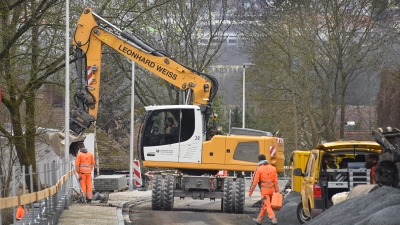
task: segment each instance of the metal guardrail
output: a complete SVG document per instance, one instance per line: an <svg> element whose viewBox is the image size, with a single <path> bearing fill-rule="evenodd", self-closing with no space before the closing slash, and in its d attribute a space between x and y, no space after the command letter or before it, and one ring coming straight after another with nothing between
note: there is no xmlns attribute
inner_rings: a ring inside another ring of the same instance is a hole
<svg viewBox="0 0 400 225"><path fill-rule="evenodd" d="M65 171L64 162L54 162L43 165L43 172L38 167L36 173L32 173L32 167L30 164L29 171L30 181L31 185L30 190L33 190L33 175L37 173L38 181L38 191L33 193L26 194L25 187L26 187L25 178L25 166L22 166L21 182L23 185L22 195L17 194L17 190L19 190L21 186L17 182L18 177L16 173L16 167L12 167L12 186L13 192L11 197L4 198L0 198L0 224L2 224L1 211L2 209L13 208L13 224L57 224L60 216L64 209L68 209L73 197L72 179L68 179L74 175L74 170ZM30 205L29 210L21 220L17 221L16 218L16 208L20 205ZM44 183L45 189L41 190ZM69 168L73 168L72 164Z"/></svg>

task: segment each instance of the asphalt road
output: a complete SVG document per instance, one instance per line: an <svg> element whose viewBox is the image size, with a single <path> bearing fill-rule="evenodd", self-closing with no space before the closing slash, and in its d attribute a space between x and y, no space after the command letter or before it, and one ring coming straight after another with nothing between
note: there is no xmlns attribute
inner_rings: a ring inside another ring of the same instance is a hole
<svg viewBox="0 0 400 225"><path fill-rule="evenodd" d="M146 202L133 206L130 210L129 217L132 223L140 225L152 224L197 225L218 225L225 224L240 225L253 224L252 219L257 217L260 208L252 207L253 204L260 200L260 195L259 190L256 189L252 197L246 197L245 204L245 210L244 214L229 214L221 212L221 203L220 199L211 202L209 199L201 200L195 200L188 198L181 200L179 198L175 198L173 211L153 211L151 208L151 202ZM276 216L280 225L299 225L296 215L296 211L297 205L300 200L298 193L292 193L284 201L284 205L280 211L276 212ZM246 192L250 185L250 181L246 181ZM269 221L265 220L263 224L269 224Z"/></svg>

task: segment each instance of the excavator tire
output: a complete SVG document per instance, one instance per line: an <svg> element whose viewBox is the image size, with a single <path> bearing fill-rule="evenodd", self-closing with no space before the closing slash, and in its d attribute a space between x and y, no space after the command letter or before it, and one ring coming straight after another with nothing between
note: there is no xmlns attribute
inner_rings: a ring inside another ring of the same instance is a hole
<svg viewBox="0 0 400 225"><path fill-rule="evenodd" d="M235 213L241 214L244 212L245 196L245 182L244 178L237 178L235 184L235 194L234 192L235 205L234 209Z"/></svg>
<svg viewBox="0 0 400 225"><path fill-rule="evenodd" d="M162 206L162 192L161 194L162 186L162 175L156 175L153 177L152 190L152 201L151 199L152 205L152 209L155 210L160 210Z"/></svg>
<svg viewBox="0 0 400 225"><path fill-rule="evenodd" d="M346 200L349 199L357 197L363 195L365 195L379 188L379 185L375 184L366 184L364 185L358 185L353 188L349 193L347 196Z"/></svg>
<svg viewBox="0 0 400 225"><path fill-rule="evenodd" d="M174 189L174 185L173 187L174 181L174 177L171 175L167 175L164 180L164 184L163 199L163 209L169 211L173 209L174 201L174 193L173 195Z"/></svg>
<svg viewBox="0 0 400 225"><path fill-rule="evenodd" d="M223 212L228 213L232 213L233 211L233 178L226 178L224 179L223 194Z"/></svg>

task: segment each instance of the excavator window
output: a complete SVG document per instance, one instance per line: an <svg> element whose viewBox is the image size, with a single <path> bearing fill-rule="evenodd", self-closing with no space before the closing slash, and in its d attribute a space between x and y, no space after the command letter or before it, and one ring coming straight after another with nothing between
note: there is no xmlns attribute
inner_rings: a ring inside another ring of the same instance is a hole
<svg viewBox="0 0 400 225"><path fill-rule="evenodd" d="M144 131L145 137L144 146L156 146L161 145L172 144L189 140L193 135L195 127L194 110L192 109L165 109L151 112L150 119L147 123Z"/></svg>

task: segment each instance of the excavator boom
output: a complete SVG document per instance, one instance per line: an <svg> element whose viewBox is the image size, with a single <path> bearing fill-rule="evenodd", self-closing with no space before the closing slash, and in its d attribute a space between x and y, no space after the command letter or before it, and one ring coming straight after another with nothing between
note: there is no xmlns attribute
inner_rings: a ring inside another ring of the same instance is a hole
<svg viewBox="0 0 400 225"><path fill-rule="evenodd" d="M99 99L101 80L102 45L105 44L136 63L150 72L165 80L186 93L184 104L199 105L206 109L207 108L211 109L211 105L218 89L218 82L215 77L195 70L179 63L172 55L165 51L161 50L157 50L146 43L139 37L127 31L123 31L118 28L96 14L90 8L86 8L81 15L76 25L75 31L72 40L77 52L77 86L74 101L76 105L71 111L70 118L71 143L84 140L83 131L88 128L96 121L98 113ZM63 147L64 133L49 134L50 141L56 152L62 152ZM208 122L210 114L206 114L205 122Z"/></svg>
<svg viewBox="0 0 400 225"><path fill-rule="evenodd" d="M86 8L79 19L75 31L73 38L73 44L79 49L83 51L86 56L87 68L87 86L89 93L89 103L89 113L93 120L97 120L99 93L100 89L102 44L106 44L121 54L130 59L139 65L183 91L190 90L186 96L185 104L200 105L205 105L211 103L218 89L218 82L214 77L187 67L181 64L170 54L164 51L155 49L146 43L137 36L126 31L122 31L93 12L90 8ZM84 127L88 124L80 124ZM77 122L87 119L83 118ZM90 116L86 117L90 120Z"/></svg>

